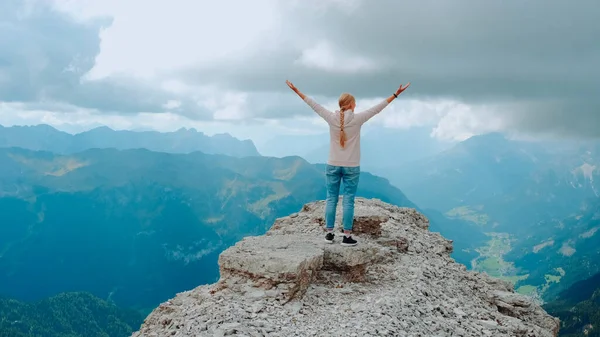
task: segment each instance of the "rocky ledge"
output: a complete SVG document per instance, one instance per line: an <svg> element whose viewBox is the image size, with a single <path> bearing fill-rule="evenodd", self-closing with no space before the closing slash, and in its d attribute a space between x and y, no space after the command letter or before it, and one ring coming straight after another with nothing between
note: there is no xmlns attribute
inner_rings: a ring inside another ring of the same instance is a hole
<svg viewBox="0 0 600 337"><path fill-rule="evenodd" d="M132 337L151 336L443 336L558 336L559 322L531 300L514 292L509 283L467 270L451 258L452 242L428 230L428 219L413 209L396 207L379 201L358 198L355 207L355 236L360 240L357 247L340 246L341 235L337 235L335 244L324 243L323 219L324 201L306 204L300 212L277 220L265 235L246 238L222 253L219 259L220 279L216 284L202 286L180 294L155 309L146 319L140 330Z"/></svg>

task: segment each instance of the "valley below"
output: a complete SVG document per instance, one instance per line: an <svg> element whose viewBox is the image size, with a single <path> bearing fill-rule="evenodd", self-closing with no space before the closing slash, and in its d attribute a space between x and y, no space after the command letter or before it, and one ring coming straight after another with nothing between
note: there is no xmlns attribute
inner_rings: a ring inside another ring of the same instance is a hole
<svg viewBox="0 0 600 337"><path fill-rule="evenodd" d="M600 255L600 250L593 246L599 241L595 236L600 222L600 212L595 208L589 209L586 215L571 216L561 221L552 221L540 223L538 227L546 229L525 237L514 233L497 231L499 223L490 223L490 217L482 211L482 207L461 206L445 213L451 218L460 218L477 226L487 237L485 243L468 252L478 254L470 261L469 268L511 282L517 292L530 296L541 302L551 301L561 292L578 280L593 276L600 271L600 266L595 258ZM583 256L578 256L578 250L584 250ZM461 241L467 238L456 238Z"/></svg>

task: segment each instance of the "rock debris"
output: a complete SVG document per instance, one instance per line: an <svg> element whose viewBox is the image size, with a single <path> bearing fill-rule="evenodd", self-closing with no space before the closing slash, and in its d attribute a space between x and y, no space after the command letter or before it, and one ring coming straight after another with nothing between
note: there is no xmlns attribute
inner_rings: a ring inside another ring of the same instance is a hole
<svg viewBox="0 0 600 337"><path fill-rule="evenodd" d="M278 219L265 235L245 238L222 253L219 258L220 278L216 284L200 286L192 290L180 293L154 310L132 337L195 336L271 336L275 337L308 336L480 336L542 337L558 335L559 321L545 312L540 306L525 296L515 293L510 283L468 270L450 257L452 242L428 230L428 219L414 209L397 207L374 199L357 198L355 208L355 236L359 241L358 247L341 247L341 227L337 227L335 244L327 244L324 240L324 200L306 204L300 212ZM341 207L336 218L341 220Z"/></svg>

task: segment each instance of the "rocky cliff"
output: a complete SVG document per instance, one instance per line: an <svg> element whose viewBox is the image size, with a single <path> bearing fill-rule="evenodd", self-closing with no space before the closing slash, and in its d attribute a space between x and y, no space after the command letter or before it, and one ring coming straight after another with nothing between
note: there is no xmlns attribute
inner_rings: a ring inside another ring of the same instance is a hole
<svg viewBox="0 0 600 337"><path fill-rule="evenodd" d="M356 199L355 230L360 245L353 247L344 247L339 244L341 235L337 235L335 244L324 243L323 221L324 201L306 204L300 212L277 220L265 235L246 238L222 253L219 259L221 278L216 284L201 286L181 294L162 304L149 315L140 330L131 337L154 336L455 336L558 336L559 321L550 316L538 305L513 291L511 285L483 274L468 271L451 258L452 242L428 230L428 219L413 209L396 207L377 200Z"/></svg>

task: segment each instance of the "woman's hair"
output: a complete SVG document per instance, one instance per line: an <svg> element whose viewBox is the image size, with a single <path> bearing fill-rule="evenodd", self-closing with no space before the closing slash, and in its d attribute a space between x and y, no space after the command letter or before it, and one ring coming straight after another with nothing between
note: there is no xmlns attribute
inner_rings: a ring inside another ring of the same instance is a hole
<svg viewBox="0 0 600 337"><path fill-rule="evenodd" d="M342 148L345 146L346 136L344 129L344 118L345 110L349 110L355 102L355 98L351 94L347 93L343 93L339 98L340 116L340 144Z"/></svg>

